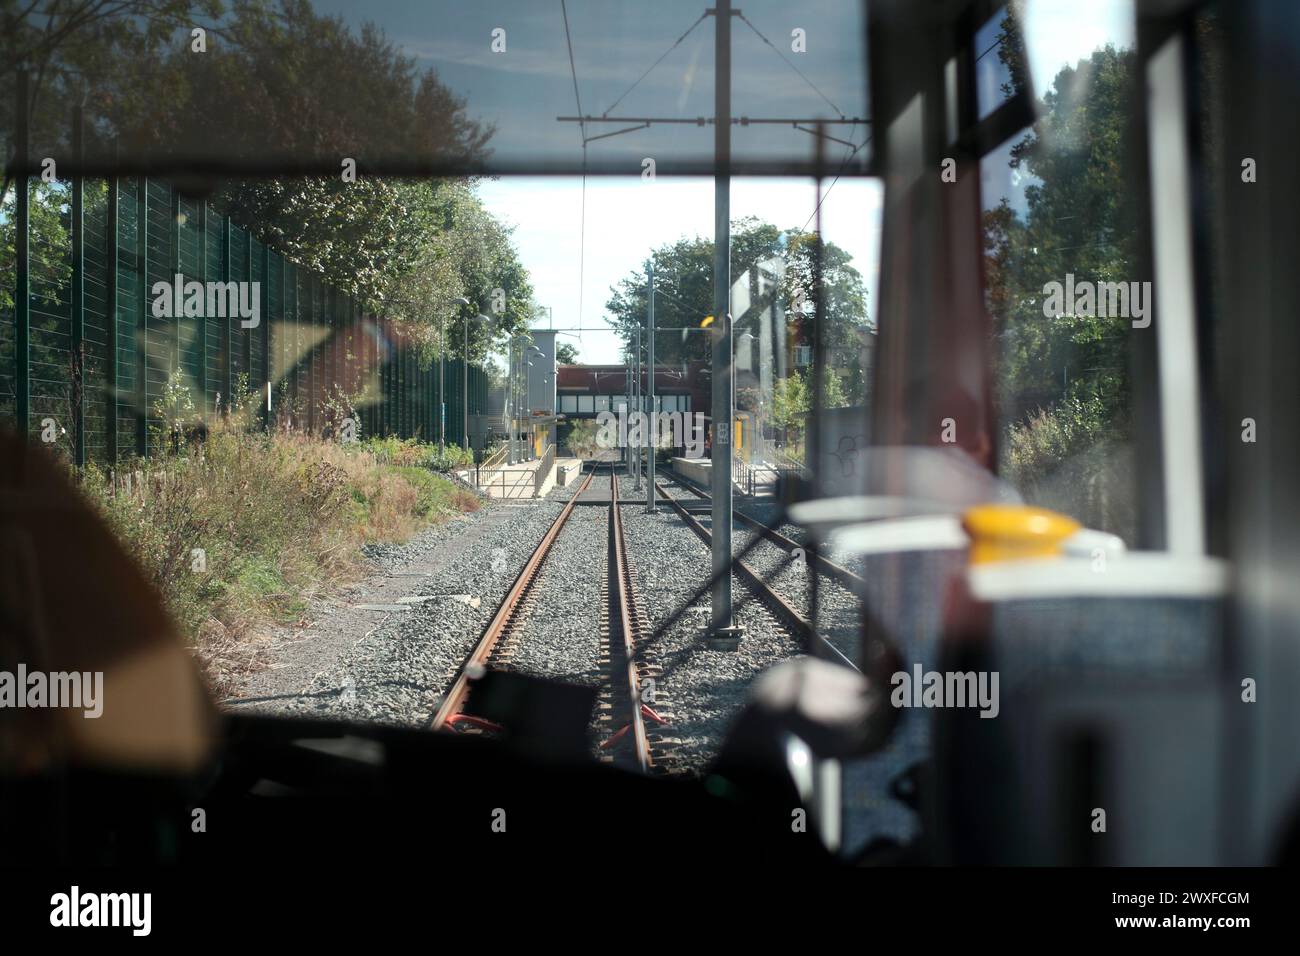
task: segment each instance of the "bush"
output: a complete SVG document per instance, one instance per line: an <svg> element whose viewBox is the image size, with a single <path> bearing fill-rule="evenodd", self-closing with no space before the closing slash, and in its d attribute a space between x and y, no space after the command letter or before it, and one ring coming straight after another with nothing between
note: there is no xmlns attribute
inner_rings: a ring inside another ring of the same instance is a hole
<svg viewBox="0 0 1300 956"><path fill-rule="evenodd" d="M448 444L443 448L431 443L422 443L414 439L386 438L369 438L355 447L372 455L381 463L405 467L421 467L440 472L447 472L457 468L470 467L474 464L473 452L456 445Z"/></svg>
<svg viewBox="0 0 1300 956"><path fill-rule="evenodd" d="M89 465L82 486L97 504L168 603L180 627L194 640L199 657L218 692L227 691L237 673L256 665L257 650L246 638L259 624L297 622L313 597L338 587L362 571L361 544L374 541L401 542L432 520L478 507L478 499L427 467L428 447L389 439L348 446L287 432L266 434L218 424L204 443L180 447L174 455L136 461L120 469L132 477L130 492Z"/></svg>
<svg viewBox="0 0 1300 956"><path fill-rule="evenodd" d="M571 455L583 459L594 458L601 449L597 440L600 429L596 419L572 419L560 426L557 435L557 447L566 448Z"/></svg>
<svg viewBox="0 0 1300 956"><path fill-rule="evenodd" d="M448 444L444 447L433 445L429 446L429 454L424 465L438 472L446 472L459 468L472 467L474 463L474 455L472 450L464 449L460 446Z"/></svg>
<svg viewBox="0 0 1300 956"><path fill-rule="evenodd" d="M1004 476L1018 487L1029 486L1043 479L1065 461L1096 443L1102 435L1113 428L1104 402L1098 395L1067 397L1046 410L1041 408L1024 422L1011 425L1006 431L1006 452L1003 469Z"/></svg>
<svg viewBox="0 0 1300 956"><path fill-rule="evenodd" d="M1006 431L1001 475L1015 485L1028 502L1069 514L1089 527L1117 534L1131 544L1136 540L1136 490L1129 420L1118 415L1102 396L1094 395L1069 396L1047 410L1041 409L1024 422L1011 425Z"/></svg>

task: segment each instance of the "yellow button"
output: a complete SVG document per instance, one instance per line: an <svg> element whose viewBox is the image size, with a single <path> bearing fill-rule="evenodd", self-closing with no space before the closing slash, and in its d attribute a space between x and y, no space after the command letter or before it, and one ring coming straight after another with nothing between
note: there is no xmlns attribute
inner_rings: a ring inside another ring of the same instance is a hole
<svg viewBox="0 0 1300 956"><path fill-rule="evenodd" d="M1060 554L1062 542L1081 529L1081 524L1067 516L1041 508L1019 505L982 505L968 510L963 517L962 526L971 539L970 563L977 564L988 562L1053 557Z"/></svg>

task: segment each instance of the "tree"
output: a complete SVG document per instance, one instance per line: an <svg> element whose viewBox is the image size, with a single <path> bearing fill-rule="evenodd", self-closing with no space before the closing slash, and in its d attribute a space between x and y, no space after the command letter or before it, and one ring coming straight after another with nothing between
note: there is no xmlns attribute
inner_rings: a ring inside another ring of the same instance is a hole
<svg viewBox="0 0 1300 956"><path fill-rule="evenodd" d="M1023 221L1004 201L985 215L984 237L990 308L999 320L1000 399L1005 419L1019 420L1062 397L1086 390L1102 396L1112 415L1128 405L1130 387L1127 363L1128 319L1078 315L1071 310L1058 317L1043 316L1043 286L1049 281L1063 281L1066 274L1098 282L1131 280L1137 265L1135 206L1124 186L1123 169L1132 168L1124 131L1133 85L1133 53L1107 46L1073 68L1063 68L1044 99L1044 113L1031 130L1012 150L1011 167L1022 168L1038 181L1025 189L1028 212Z"/></svg>
<svg viewBox="0 0 1300 956"><path fill-rule="evenodd" d="M795 373L787 377L777 379L774 384L770 421L775 426L788 434L793 433L796 441L801 436L812 406L813 384L809 373ZM845 407L850 404L839 375L829 374L823 379L823 408Z"/></svg>
<svg viewBox="0 0 1300 956"><path fill-rule="evenodd" d="M532 286L511 242L511 229L498 222L484 207L469 182L440 181L433 196L420 193L436 188L427 184L401 184L413 192L410 198L413 255L402 259L402 267L385 276L378 289L377 302L428 358L440 352L444 339L452 357L462 354L467 331L470 360L482 362L493 341L499 344L526 328L532 315ZM491 329L477 322L465 323L453 299L463 297L493 320Z"/></svg>
<svg viewBox="0 0 1300 956"><path fill-rule="evenodd" d="M90 151L94 149L93 121L107 108L130 103L136 111L160 107L145 101L156 96L164 105L172 84L165 76L153 75L129 97L113 84L134 63L131 75L139 75L143 64L154 64L163 57L180 29L217 19L222 9L219 0L65 0L47 4L28 3L20 10L18 0L0 0L0 61L6 68L0 71L0 160L5 166L0 205L8 199L13 179L9 167L16 125L15 100L17 70L24 69L29 73L29 143L45 155L65 154L71 139L73 105L83 102L92 121ZM221 32L213 23L212 33Z"/></svg>
<svg viewBox="0 0 1300 956"><path fill-rule="evenodd" d="M556 353L555 357L557 364L576 364L579 356L578 348L571 343L565 342L561 342L556 345Z"/></svg>
<svg viewBox="0 0 1300 956"><path fill-rule="evenodd" d="M782 230L751 217L732 223L731 270L733 283L761 263L776 261L780 278L773 294L794 341L806 341L811 334L813 291L813 260L818 242L815 236L797 229ZM713 242L697 236L652 251L656 282L655 326L660 329L699 328L713 309ZM849 255L831 242L823 244L824 340L830 348L858 350L855 330L869 328L864 284ZM645 270L637 270L613 286L607 307L612 325L629 343L637 328L645 326L649 288ZM708 336L695 334L680 335L661 331L656 340L657 359L664 364L683 364L691 360L709 360L711 347ZM737 316L735 332L757 331L759 309L751 309L749 316Z"/></svg>
<svg viewBox="0 0 1300 956"><path fill-rule="evenodd" d="M772 424L786 432L802 430L810 404L806 383L803 375L796 374L777 380L774 385L771 418Z"/></svg>
<svg viewBox="0 0 1300 956"><path fill-rule="evenodd" d="M235 0L229 12L216 0L68 0L20 9L13 0L0 0L0 62L25 64L32 73L31 140L37 155L67 156L74 103L85 102L87 155L117 152L124 158L213 158L261 165L373 157L379 143L389 156L413 162L483 158L493 128L468 118L464 105L429 68L422 72L371 23L352 31L342 18L318 15L307 0ZM393 277L409 274L420 260L424 237L444 226L452 211L436 185L367 178L363 170L353 183L336 176L216 183L190 179L177 184L185 191L205 196L216 187L217 206L300 264L322 273L331 285L378 309ZM0 71L0 111L12 111L13 71ZM207 50L198 56L191 49L189 30L197 25L208 31Z"/></svg>
<svg viewBox="0 0 1300 956"><path fill-rule="evenodd" d="M1069 304L1061 315L1044 315L1044 285L1073 274L1077 281L1128 282L1138 277L1136 203L1125 174L1146 158L1133 153L1126 128L1138 86L1134 52L1107 45L1059 72L1041 102L1036 122L1011 149L1010 166L1033 177L1025 192L1025 212L1019 213L1005 200L985 213L983 233L988 304L995 321L998 399L1004 429L1001 439L1003 473L1027 491L1068 464L1074 471L1060 482L1073 488L1068 500L1042 502L1069 511L1089 524L1124 534L1131 532L1131 515L1123 515L1122 467L1107 449L1130 441L1129 318L1077 314ZM1012 88L1023 88L1024 76L1015 65L1020 42L1014 16L1004 20L1001 56L1011 70Z"/></svg>

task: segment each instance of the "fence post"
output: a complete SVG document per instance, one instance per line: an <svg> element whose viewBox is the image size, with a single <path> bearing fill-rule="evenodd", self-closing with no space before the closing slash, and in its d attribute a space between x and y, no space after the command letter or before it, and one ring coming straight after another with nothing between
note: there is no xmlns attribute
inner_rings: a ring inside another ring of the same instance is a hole
<svg viewBox="0 0 1300 956"><path fill-rule="evenodd" d="M322 362L324 377L322 392L323 419L324 417L324 406L329 402L331 391L336 383L334 345L334 340L337 300L337 291L332 285L322 289L322 303L324 315L324 334L322 340L324 351Z"/></svg>
<svg viewBox="0 0 1300 956"><path fill-rule="evenodd" d="M244 328L241 321L239 328L242 348L242 371L249 389L256 387L255 375L252 358L252 331ZM252 282L252 252L253 238L251 233L245 232L244 257L244 281L248 283Z"/></svg>
<svg viewBox="0 0 1300 956"><path fill-rule="evenodd" d="M119 244L118 227L119 179L114 176L109 178L106 218L106 227L108 250L108 268L106 274L106 308L108 349L107 358L108 395L107 457L115 467L119 458L118 440L119 420L118 396L119 386L119 372L118 351L119 347L118 274Z"/></svg>
<svg viewBox="0 0 1300 956"><path fill-rule="evenodd" d="M207 369L208 326L209 320L206 308L206 293L208 277L207 234L207 217L208 205L205 199L199 202L199 279L203 284L205 292L205 307L198 323L198 389L200 394L202 417L205 424L208 416L207 407L208 382Z"/></svg>
<svg viewBox="0 0 1300 956"><path fill-rule="evenodd" d="M15 165L19 172L15 179L15 241L16 263L15 314L16 329L14 362L15 366L15 412L19 434L25 438L30 431L30 202L28 165L28 74L26 70L19 70L16 79L15 116L16 120Z"/></svg>
<svg viewBox="0 0 1300 956"><path fill-rule="evenodd" d="M308 303L309 325L309 343L311 347L307 353L308 400L307 405L308 431L314 437L316 433L316 349L313 341L318 323L317 318L316 295L318 284L316 276L311 274L309 284Z"/></svg>
<svg viewBox="0 0 1300 956"><path fill-rule="evenodd" d="M226 410L231 407L231 394L233 386L232 318L228 315L223 319L221 342L222 356L223 396ZM232 245L230 217L228 213L223 220L222 259L222 282L228 285L231 280Z"/></svg>
<svg viewBox="0 0 1300 956"><path fill-rule="evenodd" d="M149 307L148 288L148 177L140 177L137 182L137 260L139 305L135 340L134 344L136 365L136 455L142 458L147 455L148 391L147 384L147 344Z"/></svg>
<svg viewBox="0 0 1300 956"><path fill-rule="evenodd" d="M293 268L293 281L292 285L293 301L294 347L294 373L292 388L295 404L295 423L301 428L303 415L302 402L303 353L302 342L301 273L296 264Z"/></svg>
<svg viewBox="0 0 1300 956"><path fill-rule="evenodd" d="M259 313L261 325L260 329L263 351L263 380L262 384L263 420L264 430L270 431L272 404L271 394L272 372L272 358L270 329L271 321L269 305L269 246L263 242L262 254L261 281L259 287Z"/></svg>
<svg viewBox="0 0 1300 956"><path fill-rule="evenodd" d="M377 384L376 435L386 435L387 411L387 363L380 349L377 340L374 359L374 374ZM386 323L381 315L376 315L374 319L377 329L377 339L384 343L384 348L388 349L388 344Z"/></svg>
<svg viewBox="0 0 1300 956"><path fill-rule="evenodd" d="M180 257L180 195L173 185L170 189L170 215L169 228L170 250L170 273L167 277L169 283L173 281L175 276L181 274ZM173 318L174 328L173 342L174 354L174 361L168 377L170 382L172 375L179 377L183 367L182 334L183 308L177 310ZM182 286L180 298L183 303L184 291Z"/></svg>
<svg viewBox="0 0 1300 956"><path fill-rule="evenodd" d="M84 207L84 176L77 174L72 181L71 223L73 264L71 294L70 356L71 360L71 404L75 465L79 468L86 464L85 418L85 238ZM73 131L73 152L79 164L84 160L83 127L83 109L79 104L74 108Z"/></svg>

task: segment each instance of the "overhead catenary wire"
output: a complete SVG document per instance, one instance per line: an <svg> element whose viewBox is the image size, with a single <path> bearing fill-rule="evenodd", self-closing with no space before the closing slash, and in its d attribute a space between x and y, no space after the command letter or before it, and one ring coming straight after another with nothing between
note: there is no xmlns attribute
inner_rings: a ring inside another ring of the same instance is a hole
<svg viewBox="0 0 1300 956"><path fill-rule="evenodd" d="M841 119L847 118L842 110L832 101L791 61L740 11L736 11L735 15L743 22L758 36L760 40L768 46L815 92L832 108Z"/></svg>
<svg viewBox="0 0 1300 956"><path fill-rule="evenodd" d="M869 133L862 143L856 146L846 154L837 173L816 204L812 213L799 232L805 232L808 226L817 215L829 194L843 174L848 164L857 153L871 142L872 137Z"/></svg>
<svg viewBox="0 0 1300 956"><path fill-rule="evenodd" d="M616 107L678 46L692 33L697 26L707 18L709 11L705 11L661 56L602 113L602 117L607 117L612 110Z"/></svg>

